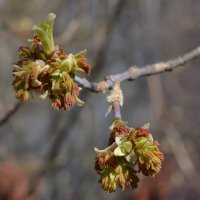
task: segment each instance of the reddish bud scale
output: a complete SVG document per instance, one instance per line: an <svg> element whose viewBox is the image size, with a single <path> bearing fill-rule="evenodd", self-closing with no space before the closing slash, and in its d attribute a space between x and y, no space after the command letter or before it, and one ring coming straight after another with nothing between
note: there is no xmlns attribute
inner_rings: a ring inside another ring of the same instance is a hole
<svg viewBox="0 0 200 200"><path fill-rule="evenodd" d="M60 51L58 53L58 57L62 60L66 59L67 58L67 54L64 50L60 48Z"/></svg>
<svg viewBox="0 0 200 200"><path fill-rule="evenodd" d="M72 95L79 96L80 92L80 90L77 84L75 83L74 83L71 88L71 91Z"/></svg>
<svg viewBox="0 0 200 200"><path fill-rule="evenodd" d="M72 95L68 93L66 95L65 93L64 100L64 109L67 110L68 110L76 104L76 98Z"/></svg>
<svg viewBox="0 0 200 200"><path fill-rule="evenodd" d="M147 136L151 133L147 130L149 129L139 128L135 128L133 132L133 133L135 136L135 138L144 137L149 137Z"/></svg>
<svg viewBox="0 0 200 200"><path fill-rule="evenodd" d="M115 138L121 136L126 136L130 135L130 129L128 127L121 125L116 125L113 129L110 135L109 142L108 144L110 145L115 142Z"/></svg>
<svg viewBox="0 0 200 200"><path fill-rule="evenodd" d="M95 162L95 170L100 173L103 170L107 167L112 166L114 166L116 164L116 160L112 152L110 151L106 152L98 153L100 154L96 157Z"/></svg>
<svg viewBox="0 0 200 200"><path fill-rule="evenodd" d="M83 69L86 74L90 74L91 70L91 67L86 58L84 55L85 54L81 54L77 56L77 63L82 69L82 71Z"/></svg>
<svg viewBox="0 0 200 200"><path fill-rule="evenodd" d="M24 58L33 56L31 54L30 48L28 47L19 47L18 52L20 53L18 54L24 57Z"/></svg>
<svg viewBox="0 0 200 200"><path fill-rule="evenodd" d="M52 101L52 106L53 108L58 110L62 107L62 103L61 103L60 99L56 99Z"/></svg>

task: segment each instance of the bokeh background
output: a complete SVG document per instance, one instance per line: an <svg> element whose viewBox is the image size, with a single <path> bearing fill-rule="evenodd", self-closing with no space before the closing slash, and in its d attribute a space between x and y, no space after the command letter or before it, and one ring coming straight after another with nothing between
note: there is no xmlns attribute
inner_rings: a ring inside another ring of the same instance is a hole
<svg viewBox="0 0 200 200"><path fill-rule="evenodd" d="M200 139L199 135L200 113L200 96L199 92L200 60L199 58L172 72L150 77L146 77L130 82L123 82L122 87L125 101L122 110L122 116L124 120L129 121L129 125L135 127L141 126L147 122L151 123L150 129L155 139L159 141L165 154L165 158L162 171L153 178L143 178L135 192L129 189L124 192L118 191L112 194L107 194L102 190L94 169L95 147L102 148L106 147L109 134L108 128L112 121L112 114L105 118L104 116L108 108L106 101L106 94L97 94L83 90L81 96L85 103L83 107L75 107L68 112L52 110L49 100L44 101L36 97L22 104L10 119L1 124L0 129L0 200L52 200L91 199L100 200L150 200L187 199L196 200L200 199L200 173ZM161 0L51 0L0 0L0 119L4 118L6 114L17 102L12 86L12 64L17 58L17 50L19 46L27 45L26 40L32 37L32 25L44 19L48 13L53 12L57 14L54 33L56 42L68 52L76 53L87 48L87 54L92 66L91 81L100 81L107 75L114 74L125 70L132 65L142 66L171 59L189 51L200 45L200 0L175 0L171 1Z"/></svg>

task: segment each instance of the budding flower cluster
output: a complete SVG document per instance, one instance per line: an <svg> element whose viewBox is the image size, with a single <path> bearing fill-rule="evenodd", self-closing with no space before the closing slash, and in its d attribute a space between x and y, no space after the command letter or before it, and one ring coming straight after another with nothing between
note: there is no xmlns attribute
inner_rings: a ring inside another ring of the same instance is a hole
<svg viewBox="0 0 200 200"><path fill-rule="evenodd" d="M21 99L25 101L28 100L33 91L35 91L40 94L40 97L44 99L47 97L51 98L53 108L58 109L64 108L66 111L75 105L82 105L83 103L78 97L80 93L80 89L74 80L77 72L88 74L90 73L91 68L87 61L85 54L85 50L75 55L66 53L62 49L57 46L54 46L53 35L53 24L55 17L55 15L51 13L48 16L46 20L38 25L33 27L36 33L29 47L19 47L19 60L14 63L13 75L14 77L13 86L16 93L16 98Z"/></svg>
<svg viewBox="0 0 200 200"><path fill-rule="evenodd" d="M132 189L136 188L139 181L137 174L141 172L146 176L153 176L160 171L161 167L161 163L164 159L163 154L159 149L159 145L157 141L154 141L152 136L147 127L137 128L131 128L127 126L127 123L118 119L114 121L114 122L110 128L112 132L111 133L109 141L109 145L106 149L102 150L96 149L97 155L95 162L95 169L100 176L99 182L101 183L104 190L108 192L114 192L118 186L123 190L128 186L132 186Z"/></svg>

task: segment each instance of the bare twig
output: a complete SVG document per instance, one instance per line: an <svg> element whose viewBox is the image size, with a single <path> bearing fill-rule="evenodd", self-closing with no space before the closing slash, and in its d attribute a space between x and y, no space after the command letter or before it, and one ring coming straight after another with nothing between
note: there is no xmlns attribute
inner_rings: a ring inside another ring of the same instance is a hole
<svg viewBox="0 0 200 200"><path fill-rule="evenodd" d="M111 110L112 108L114 115L115 118L120 118L121 120L121 112L120 108L123 104L123 96L122 91L120 85L119 81L118 83L117 81L113 86L111 92L110 91L110 95L107 96L107 102L111 104L109 107L108 112L107 111L106 116Z"/></svg>
<svg viewBox="0 0 200 200"><path fill-rule="evenodd" d="M7 122L17 111L21 106L22 104L22 102L20 101L16 103L12 108L8 110L0 120L0 126L1 126Z"/></svg>
<svg viewBox="0 0 200 200"><path fill-rule="evenodd" d="M114 117L117 118L121 119L121 114L120 105L119 101L114 101L112 104L113 111L114 113Z"/></svg>
<svg viewBox="0 0 200 200"><path fill-rule="evenodd" d="M182 66L186 63L198 57L200 57L200 47L197 47L197 48L177 58L165 62L161 62L149 65L144 66L140 68L133 66L129 67L127 71L118 74L107 76L105 80L97 83L93 82L89 82L88 80L79 78L80 77L75 77L75 80L81 87L86 88L94 92L102 92L107 90L107 89L112 87L115 82L121 82L127 80L134 80L141 77L146 76L148 76L171 71L177 68L178 67Z"/></svg>

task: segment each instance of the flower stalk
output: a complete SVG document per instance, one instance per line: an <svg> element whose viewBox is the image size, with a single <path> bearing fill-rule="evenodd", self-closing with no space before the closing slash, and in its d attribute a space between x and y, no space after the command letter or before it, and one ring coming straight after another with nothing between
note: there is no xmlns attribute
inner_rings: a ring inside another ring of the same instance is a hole
<svg viewBox="0 0 200 200"><path fill-rule="evenodd" d="M110 105L106 114L106 115L110 113L111 111L112 110L113 110L114 116L114 118L118 118L121 119L121 107L123 104L123 94L121 89L120 84L119 82L116 82L113 86L110 93L107 97L107 102L111 104Z"/></svg>
<svg viewBox="0 0 200 200"><path fill-rule="evenodd" d="M153 176L160 171L161 167L161 163L163 159L163 153L159 149L159 143L156 141L154 141L152 136L148 129L150 124L146 124L142 127L138 128L132 128L127 126L127 122L122 121L121 116L121 111L120 109L123 104L123 94L118 81L113 86L111 92L107 97L107 101L112 105L110 105L107 113L109 113L112 109L114 114L114 119L113 123L109 128L111 132L108 143L108 147L103 150L95 149L97 156L95 160L95 168L96 172L100 175L99 182L102 186L105 191L110 193L116 191L117 187L121 188L122 191L129 186L133 189L137 188L139 181L138 175L141 171L141 173L146 176Z"/></svg>
<svg viewBox="0 0 200 200"><path fill-rule="evenodd" d="M121 111L120 102L119 101L115 101L112 103L112 107L114 114L114 118L122 119L121 118Z"/></svg>

